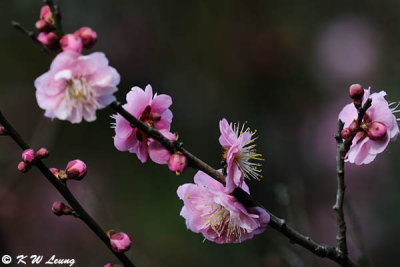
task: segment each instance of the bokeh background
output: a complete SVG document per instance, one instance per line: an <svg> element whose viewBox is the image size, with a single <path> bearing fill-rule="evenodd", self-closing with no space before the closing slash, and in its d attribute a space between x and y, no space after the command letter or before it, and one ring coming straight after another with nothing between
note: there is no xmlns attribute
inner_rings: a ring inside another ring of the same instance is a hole
<svg viewBox="0 0 400 267"><path fill-rule="evenodd" d="M100 40L93 50L104 51L122 78L117 95L122 102L132 86L145 86L150 83L156 92L170 94L173 99L173 131L177 131L186 148L217 168L221 157L218 122L223 116L232 121L247 121L250 127L258 130L258 149L265 157L263 181L249 183L253 195L275 214L286 219L289 224L319 242L335 245L336 231L335 215L331 208L334 203L336 191L334 134L339 110L351 100L347 97L349 84L358 82L375 91L386 90L388 101L398 101L400 97L400 2L392 0L378 1L238 1L164 1L160 0L132 1L61 0L64 30L71 33L81 26L89 26L97 31ZM68 122L46 119L36 103L33 80L48 69L51 59L24 35L11 27L10 20L16 20L31 30L39 16L41 1L0 0L0 109L34 148L48 147L52 156L45 161L49 166L63 168L70 159L81 158L89 167L88 176L80 182L70 182L71 189L96 220L106 229L113 229L129 233L133 241L132 249L126 254L139 266L337 266L328 260L319 258L302 248L292 244L281 234L270 228L263 234L241 244L219 245L204 241L201 235L190 232L179 214L182 204L175 193L178 185L191 182L195 171L189 170L177 177L165 167L148 162L142 165L135 155L118 151L113 147L110 109L100 110L96 122L73 125ZM56 217L51 212L51 203L63 199L36 169L22 175L15 170L22 151L7 137L0 139L0 255L35 254L77 259L75 266L102 266L108 262L119 262L83 223L71 217ZM346 212L349 232L348 240L352 257L356 261L360 256L367 266L395 266L399 264L400 230L400 187L399 166L400 144L394 143L372 163L361 167L346 165Z"/></svg>

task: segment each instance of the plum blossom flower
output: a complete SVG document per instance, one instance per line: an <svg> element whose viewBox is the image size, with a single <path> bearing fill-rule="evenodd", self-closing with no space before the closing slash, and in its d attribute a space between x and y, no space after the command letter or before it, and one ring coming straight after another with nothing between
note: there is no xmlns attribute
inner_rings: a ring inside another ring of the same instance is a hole
<svg viewBox="0 0 400 267"><path fill-rule="evenodd" d="M235 124L229 124L225 118L220 121L219 125L221 134L219 141L223 150L223 159L226 160L227 167L226 188L227 192L232 192L235 187L240 187L243 182L244 178L253 178L258 180L262 177L260 168L261 164L253 161L259 161L264 160L260 157L263 155L257 153L256 151L254 142L256 138L252 138L256 131L251 132L249 128L244 129L245 125L240 128L240 126Z"/></svg>
<svg viewBox="0 0 400 267"><path fill-rule="evenodd" d="M222 184L199 170L194 177L195 184L185 184L180 186L177 191L178 197L185 202L180 214L186 221L187 228L196 233L202 233L206 239L220 244L227 243L239 243L251 238L256 234L264 232L270 219L270 215L263 209L259 207L246 208L233 196L225 192L225 188ZM247 185L243 182L242 189L249 193Z"/></svg>
<svg viewBox="0 0 400 267"><path fill-rule="evenodd" d="M51 118L57 118L61 120L67 120L73 123L80 123L83 117L88 122L96 120L96 110L105 107L115 100L113 93L117 91L117 86L120 81L120 76L114 68L108 65L108 61L104 53L97 52L84 56L72 51L66 51L59 54L53 61L49 71L41 75L35 80L36 96L39 106L45 110L45 116Z"/></svg>
<svg viewBox="0 0 400 267"><path fill-rule="evenodd" d="M126 97L127 103L122 107L134 116L138 118L149 126L154 127L159 130L169 132L171 123L173 116L171 111L169 108L172 103L172 100L170 96L163 94L159 95L155 94L153 97L152 87L148 84L144 90L138 87L133 87ZM128 151L131 153L136 153L137 156L142 163L146 162L149 154L149 143L152 143L151 138L144 132L136 128L132 128L129 122L120 115L119 114L112 117L115 119L115 131L114 144L117 149L121 151ZM162 155L157 155L156 150L154 155L151 153L152 160L161 164L166 164L168 160L165 153L161 153ZM168 137L165 133L163 133L166 137L171 139L168 133ZM159 148L155 142L156 149ZM165 150L160 151L165 152ZM159 156L162 158L157 158Z"/></svg>
<svg viewBox="0 0 400 267"><path fill-rule="evenodd" d="M393 113L398 112L397 107L393 107L394 103L389 104L385 99L386 93L383 91L376 93L370 94L370 89L364 89L363 105L369 97L372 99L372 104L370 108L368 108L361 124L362 125L355 125L358 114L356 109L353 103L346 105L339 114L339 119L344 122L344 129L349 128L353 133L354 137L352 141L352 144L346 156L345 161L359 165L363 164L367 164L371 162L375 159L376 155L384 151L388 145L389 141L394 141L399 133L399 129L396 118Z"/></svg>

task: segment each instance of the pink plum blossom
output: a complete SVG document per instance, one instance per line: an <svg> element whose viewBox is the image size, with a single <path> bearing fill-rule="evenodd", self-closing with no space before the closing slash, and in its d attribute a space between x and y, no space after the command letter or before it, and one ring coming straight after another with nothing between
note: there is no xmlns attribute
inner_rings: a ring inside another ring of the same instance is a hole
<svg viewBox="0 0 400 267"><path fill-rule="evenodd" d="M172 103L172 100L170 96L163 94L159 95L155 94L153 97L152 87L148 84L144 90L138 87L133 87L126 97L127 103L123 105L124 109L137 118L138 118L149 126L154 127L159 130L163 130L169 132L173 115L169 107ZM149 142L151 145L152 142L146 133L136 128L132 128L129 122L120 115L119 114L114 116L115 120L115 131L114 144L117 149L121 151L128 151L131 153L136 153L137 156L142 163L146 162L149 154ZM152 159L156 162L162 164L166 164L169 159L164 156L168 155L161 148L161 155L157 155L157 151L150 152ZM157 146L156 150L160 150L157 144L154 144L150 147Z"/></svg>
<svg viewBox="0 0 400 267"><path fill-rule="evenodd" d="M353 103L346 105L339 114L339 119L344 122L344 128L355 129L354 136L351 146L346 156L345 161L359 165L363 164L367 164L371 162L375 159L376 155L384 151L388 145L389 141L394 141L399 133L399 129L396 117L392 114L396 112L395 109L390 107L395 103L389 104L384 98L386 94L384 91L377 93L370 94L370 89L364 89L363 105L369 97L372 99L372 104L370 108L368 108L360 126L354 127L354 122L357 118L358 114L356 109Z"/></svg>
<svg viewBox="0 0 400 267"><path fill-rule="evenodd" d="M87 121L94 121L96 118L96 110L105 107L115 100L113 93L117 91L117 86L120 81L120 76L114 68L108 65L108 61L103 52L97 52L84 56L72 51L66 51L59 54L53 61L49 71L43 74L35 80L36 96L39 106L45 110L45 116L51 118L57 118L61 120L67 120L73 123L80 123L83 117Z"/></svg>
<svg viewBox="0 0 400 267"><path fill-rule="evenodd" d="M195 184L184 184L178 188L177 193L180 199L185 203L180 214L186 221L187 228L196 233L202 233L206 239L220 244L227 243L239 243L251 238L256 234L264 232L270 219L270 215L263 209L259 207L246 208L233 196L225 192L225 188L222 184L206 174L198 170L194 178ZM248 186L243 182L241 188L249 194Z"/></svg>
<svg viewBox="0 0 400 267"><path fill-rule="evenodd" d="M244 177L258 179L262 178L260 166L260 163L253 162L254 160L258 161L262 160L261 155L256 153L255 145L253 136L256 132L251 132L249 128L244 129L244 124L241 128L237 125L228 124L227 120L225 118L220 121L219 125L221 134L219 141L222 147L224 153L222 158L226 161L227 167L226 188L227 192L232 192L235 187L240 187L243 182Z"/></svg>

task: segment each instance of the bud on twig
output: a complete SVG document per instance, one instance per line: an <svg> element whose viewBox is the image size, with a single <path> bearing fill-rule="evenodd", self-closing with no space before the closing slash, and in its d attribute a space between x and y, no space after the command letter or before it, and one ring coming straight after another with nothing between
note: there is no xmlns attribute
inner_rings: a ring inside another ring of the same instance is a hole
<svg viewBox="0 0 400 267"><path fill-rule="evenodd" d="M6 129L2 126L0 126L0 136L8 135L7 134L7 133Z"/></svg>
<svg viewBox="0 0 400 267"><path fill-rule="evenodd" d="M82 51L82 42L81 38L73 34L67 34L63 36L60 41L61 46L64 51L73 51L79 53L83 52Z"/></svg>
<svg viewBox="0 0 400 267"><path fill-rule="evenodd" d="M71 161L67 164L67 166L65 172L68 178L71 179L80 180L84 178L87 172L87 168L85 163L82 161L78 159L75 160Z"/></svg>
<svg viewBox="0 0 400 267"><path fill-rule="evenodd" d="M346 140L351 140L353 136L353 134L349 128L346 128L342 130L341 133L341 137Z"/></svg>
<svg viewBox="0 0 400 267"><path fill-rule="evenodd" d="M73 214L73 210L68 206L63 203L64 202L58 201L56 202L54 202L52 206L52 211L55 215L59 216L64 215L71 215Z"/></svg>
<svg viewBox="0 0 400 267"><path fill-rule="evenodd" d="M131 246L131 238L125 233L121 232L115 233L115 231L111 230L106 232L108 233L107 234L110 238L110 244L113 250L118 253L124 252L128 250Z"/></svg>
<svg viewBox="0 0 400 267"><path fill-rule="evenodd" d="M81 38L83 47L87 49L89 49L93 47L97 41L97 33L90 28L88 27L83 27L75 31L74 35L75 35Z"/></svg>
<svg viewBox="0 0 400 267"><path fill-rule="evenodd" d="M48 157L49 153L47 149L43 147L39 149L36 153L36 157L39 159L43 159Z"/></svg>
<svg viewBox="0 0 400 267"><path fill-rule="evenodd" d="M17 167L20 172L25 173L31 168L31 165L24 163L26 162L21 161L18 165Z"/></svg>
<svg viewBox="0 0 400 267"><path fill-rule="evenodd" d="M183 172L187 165L187 160L186 156L185 156L180 153L175 153L170 156L168 163L168 167L171 171L176 173L176 175L180 175Z"/></svg>
<svg viewBox="0 0 400 267"><path fill-rule="evenodd" d="M355 106L357 109L361 107L362 103L363 95L364 95L364 91L363 87L359 84L354 84L350 86L349 91L349 95L353 100L353 102Z"/></svg>
<svg viewBox="0 0 400 267"><path fill-rule="evenodd" d="M27 150L23 151L22 155L22 159L25 163L30 164L34 162L35 158L35 153L33 149L25 149Z"/></svg>

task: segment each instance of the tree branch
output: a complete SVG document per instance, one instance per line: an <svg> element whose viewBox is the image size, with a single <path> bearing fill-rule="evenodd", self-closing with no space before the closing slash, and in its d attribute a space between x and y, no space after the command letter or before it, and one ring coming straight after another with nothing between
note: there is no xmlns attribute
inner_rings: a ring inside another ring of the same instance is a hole
<svg viewBox="0 0 400 267"><path fill-rule="evenodd" d="M133 267L135 266L124 253L117 253L112 250L110 243L110 239L104 231L90 215L86 211L80 204L79 202L70 191L65 183L62 182L54 176L54 175L44 163L40 159L34 163L34 164L47 179L59 192L65 199L73 209L76 213L78 218L79 218L95 233L112 252L124 265L126 267ZM23 151L31 147L22 139L22 138L12 125L8 122L4 115L0 111L0 124L6 129L8 134L18 145Z"/></svg>

